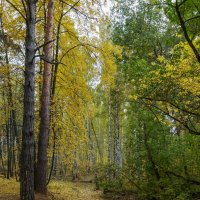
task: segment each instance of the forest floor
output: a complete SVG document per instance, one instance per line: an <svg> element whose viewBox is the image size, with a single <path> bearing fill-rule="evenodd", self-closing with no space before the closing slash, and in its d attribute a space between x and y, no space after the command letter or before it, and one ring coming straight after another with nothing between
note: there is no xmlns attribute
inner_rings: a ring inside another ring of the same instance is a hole
<svg viewBox="0 0 200 200"><path fill-rule="evenodd" d="M53 181L49 184L48 191L49 189L48 197L44 197L40 195L36 194L36 200L101 200L105 199L102 196L102 192L100 191L95 190L94 185L91 183L76 182L72 182L66 181L68 182L58 181ZM9 179L0 178L0 200L19 200L19 182L17 182L13 179Z"/></svg>
<svg viewBox="0 0 200 200"><path fill-rule="evenodd" d="M116 200L134 200L136 199L132 196L124 195L114 195L113 193L109 193L105 195L104 195L102 191L98 190L95 190L95 187L93 183L86 182L82 182L60 181L51 181L48 187L48 196L46 197L36 194L36 200L106 200L111 199ZM19 192L20 184L14 179L7 179L0 177L0 200L19 200Z"/></svg>

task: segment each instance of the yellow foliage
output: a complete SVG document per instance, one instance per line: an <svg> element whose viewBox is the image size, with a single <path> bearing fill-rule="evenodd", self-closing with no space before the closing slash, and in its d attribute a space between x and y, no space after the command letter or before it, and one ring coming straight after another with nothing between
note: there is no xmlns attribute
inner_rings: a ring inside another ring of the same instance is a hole
<svg viewBox="0 0 200 200"><path fill-rule="evenodd" d="M161 73L161 70L159 69L152 71L152 74L154 74L154 81L158 83L159 79L166 78L164 79L169 79L180 86L186 94L188 92L195 94L193 95L199 95L200 93L200 81L199 77L200 65L197 60L191 48L187 43L188 42L180 42L179 44L175 46L172 52L173 54L172 58L167 62L163 57L158 57L158 61L163 64L163 68L165 68L165 71ZM197 40L194 44L197 48L199 48L199 44Z"/></svg>
<svg viewBox="0 0 200 200"><path fill-rule="evenodd" d="M166 59L162 56L158 56L157 60L161 63L163 63L165 60Z"/></svg>
<svg viewBox="0 0 200 200"><path fill-rule="evenodd" d="M122 51L121 47L115 45L110 42L112 41L107 41L103 43L101 47L102 51L102 54L100 51L100 58L102 61L102 67L101 84L106 88L110 88L114 86L115 75L117 68L116 62L116 58L120 58L121 57L121 53Z"/></svg>

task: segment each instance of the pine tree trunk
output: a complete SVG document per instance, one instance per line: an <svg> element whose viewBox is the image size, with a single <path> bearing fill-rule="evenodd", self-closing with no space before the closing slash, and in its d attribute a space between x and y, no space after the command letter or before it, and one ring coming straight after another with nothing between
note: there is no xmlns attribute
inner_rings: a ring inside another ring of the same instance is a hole
<svg viewBox="0 0 200 200"><path fill-rule="evenodd" d="M51 179L52 174L54 173L55 176L56 172L56 158L55 160L56 156L55 152L56 150L56 132L54 128L55 127L52 128L53 132L53 148L52 152L53 150L52 154L51 165L49 176L48 178L47 185L48 185Z"/></svg>
<svg viewBox="0 0 200 200"><path fill-rule="evenodd" d="M38 145L38 151L36 177L35 181L36 181L35 187L36 191L40 193L45 194L47 193L47 155L48 137L49 133L50 115L50 97L51 81L51 77L52 65L51 63L53 59L52 50L52 41L53 33L54 11L54 0L49 0L48 5L47 23L46 26L45 37L44 56L44 60L43 81L42 91L41 104L40 117L41 117L39 134Z"/></svg>
<svg viewBox="0 0 200 200"><path fill-rule="evenodd" d="M35 34L36 12L36 0L30 0L26 2L26 25L25 54L25 73L24 96L24 110L23 117L22 140L21 162L20 177L20 200L35 200L34 191L34 107L35 85L35 59L34 61L36 47L35 42Z"/></svg>

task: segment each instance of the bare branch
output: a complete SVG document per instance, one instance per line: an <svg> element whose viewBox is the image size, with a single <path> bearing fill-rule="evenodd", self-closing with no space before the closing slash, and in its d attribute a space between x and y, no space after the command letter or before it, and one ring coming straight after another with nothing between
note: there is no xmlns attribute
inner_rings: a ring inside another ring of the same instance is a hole
<svg viewBox="0 0 200 200"><path fill-rule="evenodd" d="M6 0L18 13L22 16L25 21L26 21L26 18L22 12L18 9L16 5L13 4L10 0Z"/></svg>
<svg viewBox="0 0 200 200"><path fill-rule="evenodd" d="M183 0L179 5L177 0L176 0L177 6L180 7L188 0Z"/></svg>
<svg viewBox="0 0 200 200"><path fill-rule="evenodd" d="M198 62L200 63L200 55L197 49L193 43L193 41L191 40L187 31L187 29L185 25L185 23L181 14L181 11L179 10L180 4L179 5L177 0L176 0L176 4L175 9L178 19L180 23L180 25L184 34L186 40L193 51L196 57ZM186 0L181 3L184 4L182 3L186 1Z"/></svg>
<svg viewBox="0 0 200 200"><path fill-rule="evenodd" d="M78 13L79 13L87 18L97 20L96 18L90 17L86 14L76 8L74 8L76 7L68 3L63 0L60 0L61 2L71 7L70 8L69 10L73 9L74 10ZM67 12L68 12L68 11L67 10Z"/></svg>
<svg viewBox="0 0 200 200"><path fill-rule="evenodd" d="M75 9L75 6L81 1L79 0L76 2L64 13L62 14L65 15L66 14L73 9ZM63 3L65 2L60 1Z"/></svg>
<svg viewBox="0 0 200 200"><path fill-rule="evenodd" d="M200 132L193 130L187 125L189 124L187 124L183 121L182 121L179 119L173 116L166 111L165 111L157 106L153 104L152 104L148 106L152 106L160 111L164 114L168 116L174 120L178 122L182 125L188 130L190 134L196 135L200 135Z"/></svg>
<svg viewBox="0 0 200 200"><path fill-rule="evenodd" d="M200 18L200 15L196 16L195 16L184 21L184 23L187 23L189 21Z"/></svg>
<svg viewBox="0 0 200 200"><path fill-rule="evenodd" d="M54 39L50 41L48 41L48 42L41 45L34 50L36 51L45 46L55 41L55 39Z"/></svg>

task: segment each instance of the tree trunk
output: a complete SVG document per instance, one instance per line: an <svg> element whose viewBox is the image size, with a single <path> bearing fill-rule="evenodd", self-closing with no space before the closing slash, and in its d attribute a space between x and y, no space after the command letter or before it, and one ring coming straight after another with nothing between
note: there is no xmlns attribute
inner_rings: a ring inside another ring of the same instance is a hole
<svg viewBox="0 0 200 200"><path fill-rule="evenodd" d="M36 0L30 0L26 2L26 28L25 51L25 73L24 96L24 108L23 117L22 140L21 162L20 177L20 196L21 200L35 200L34 191L34 107L35 85L35 58L34 60L36 47L35 42L35 34L36 12Z"/></svg>
<svg viewBox="0 0 200 200"><path fill-rule="evenodd" d="M107 154L108 164L111 164L111 104L110 99L110 95L109 93L108 102L108 139L107 150Z"/></svg>
<svg viewBox="0 0 200 200"><path fill-rule="evenodd" d="M53 150L52 154L51 165L49 176L48 178L47 185L48 185L51 179L52 173L56 174L56 161L55 157L56 157L55 153L56 149L56 132L54 128L55 127L52 128L53 132L53 148L52 152Z"/></svg>
<svg viewBox="0 0 200 200"><path fill-rule="evenodd" d="M59 52L60 34L62 20L64 15L62 9L62 12L58 21L56 36L56 40L55 55L55 64L52 69L51 86L51 94L50 101L51 99L50 106L51 107L55 104L54 99L56 90L57 76L59 64L58 60ZM56 137L57 139L56 131L54 125L54 113L53 109L50 113L50 120L49 120L53 125L52 129L53 133L53 146L50 171L49 176L47 183L47 184L50 182L52 174L55 176L56 174L56 162L57 164L56 155ZM63 7L63 4L62 5Z"/></svg>
<svg viewBox="0 0 200 200"><path fill-rule="evenodd" d="M49 133L50 115L50 97L51 81L51 77L52 65L51 63L53 59L52 46L53 29L54 15L54 0L49 0L48 4L48 8L47 21L45 35L44 57L45 63L44 61L43 80L41 103L40 117L41 117L39 134L38 145L38 151L36 177L36 182L35 187L36 191L40 193L45 194L47 193L47 155L48 137Z"/></svg>
<svg viewBox="0 0 200 200"><path fill-rule="evenodd" d="M115 94L114 111L114 161L115 167L119 168L120 166L121 168L121 159L120 144L119 127L119 103L117 99L117 94Z"/></svg>
<svg viewBox="0 0 200 200"><path fill-rule="evenodd" d="M200 63L200 54L199 54L198 50L193 43L192 39L190 39L185 23L185 22L181 14L181 12L179 8L180 8L180 5L179 5L177 0L176 0L175 7L175 9L178 19L180 23L180 25L184 34L184 36L187 42L191 48L195 55L198 62Z"/></svg>
<svg viewBox="0 0 200 200"><path fill-rule="evenodd" d="M78 179L78 164L77 157L77 153L75 150L74 155L74 159L72 171L72 180L75 181Z"/></svg>
<svg viewBox="0 0 200 200"><path fill-rule="evenodd" d="M10 73L11 73L10 68L9 61L8 46L6 40L6 36L4 30L3 22L1 18L0 21L2 37L3 44L5 56L5 62L7 65L8 70L7 75L7 82L5 81L6 86L7 84L8 89L7 93L8 109L11 110L9 114L10 116L8 120L6 131L7 143L7 155L8 153L7 160L8 160L7 165L7 178L14 176L13 175L13 169L15 166L15 158L14 145L15 137L17 137L16 120L16 115L15 113L13 100L12 87Z"/></svg>
<svg viewBox="0 0 200 200"><path fill-rule="evenodd" d="M10 137L9 124L9 120L10 122L9 118L8 121L6 125L6 137L7 143L6 141L7 147L7 179L11 178L10 177L11 166L10 159Z"/></svg>
<svg viewBox="0 0 200 200"><path fill-rule="evenodd" d="M0 138L0 157L2 166L2 170L4 175L4 177L6 177L6 173L4 164L3 155L3 138Z"/></svg>

